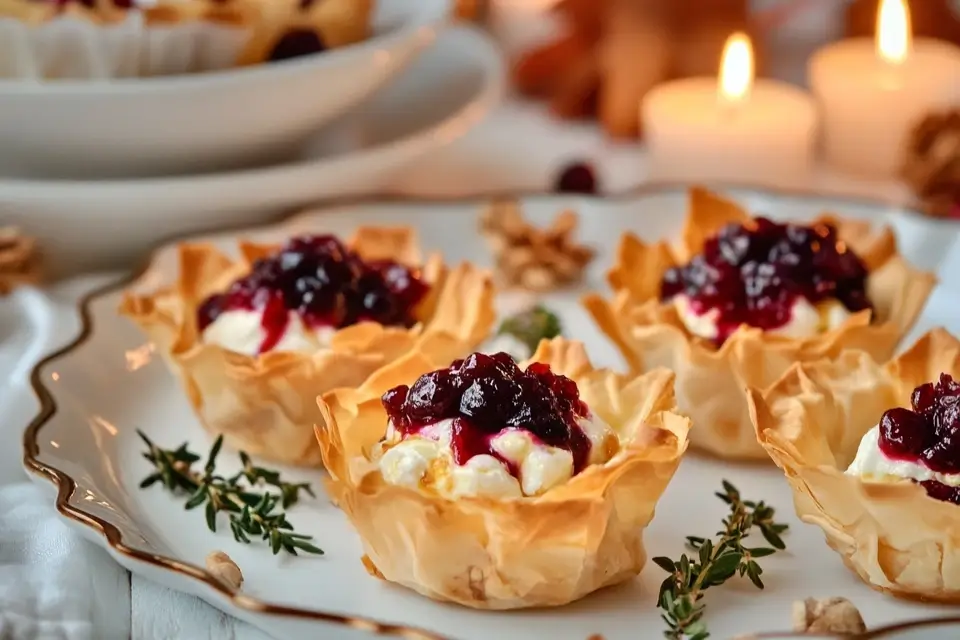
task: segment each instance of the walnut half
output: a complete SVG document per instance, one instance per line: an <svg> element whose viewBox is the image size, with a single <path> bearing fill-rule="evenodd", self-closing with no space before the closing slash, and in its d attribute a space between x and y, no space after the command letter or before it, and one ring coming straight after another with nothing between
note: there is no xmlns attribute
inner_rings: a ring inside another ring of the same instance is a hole
<svg viewBox="0 0 960 640"><path fill-rule="evenodd" d="M226 586L233 590L239 590L243 582L243 575L236 563L225 553L221 551L210 552L206 558L205 562L207 570L216 578Z"/></svg>
<svg viewBox="0 0 960 640"><path fill-rule="evenodd" d="M493 254L497 273L501 281L507 286L519 287L534 291L546 291L574 283L580 279L583 271L595 255L591 248L578 244L574 237L578 222L576 214L571 211L562 211L548 227L539 228L526 221L521 212L519 204L514 201L500 201L492 204L483 214L480 221L480 228Z"/></svg>
<svg viewBox="0 0 960 640"><path fill-rule="evenodd" d="M810 598L793 603L793 625L795 631L803 633L812 633L856 634L866 632L866 626L857 608L847 599L840 597L833 597L822 599Z"/></svg>

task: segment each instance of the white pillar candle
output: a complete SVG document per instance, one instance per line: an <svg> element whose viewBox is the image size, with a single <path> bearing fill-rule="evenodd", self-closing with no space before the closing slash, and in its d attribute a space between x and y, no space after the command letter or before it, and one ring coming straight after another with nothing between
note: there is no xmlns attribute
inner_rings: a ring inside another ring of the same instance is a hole
<svg viewBox="0 0 960 640"><path fill-rule="evenodd" d="M747 36L736 34L729 39L724 52L719 78L691 78L664 83L654 88L642 101L641 112L644 139L648 147L651 179L662 181L726 182L791 187L803 186L809 179L818 117L813 101L805 92L788 84L765 79L754 80L752 50Z"/></svg>
<svg viewBox="0 0 960 640"><path fill-rule="evenodd" d="M861 38L845 40L822 48L810 60L808 72L810 86L820 106L822 123L822 146L826 161L838 169L870 177L891 178L898 172L903 159L905 145L911 130L926 113L952 106L960 106L960 48L945 42L929 39L912 40L908 6L904 0L884 0L880 6L876 39Z"/></svg>

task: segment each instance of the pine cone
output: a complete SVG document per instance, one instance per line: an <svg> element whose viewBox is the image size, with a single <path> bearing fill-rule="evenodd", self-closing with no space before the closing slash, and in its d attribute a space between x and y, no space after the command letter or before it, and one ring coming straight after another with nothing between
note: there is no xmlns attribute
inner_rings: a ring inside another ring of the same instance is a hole
<svg viewBox="0 0 960 640"><path fill-rule="evenodd" d="M40 268L39 257L34 239L23 235L14 227L2 227L0 231L0 295L5 295L18 286L35 283L40 280Z"/></svg>
<svg viewBox="0 0 960 640"><path fill-rule="evenodd" d="M927 115L915 128L909 138L901 174L922 203L925 211L936 217L960 217L960 109Z"/></svg>

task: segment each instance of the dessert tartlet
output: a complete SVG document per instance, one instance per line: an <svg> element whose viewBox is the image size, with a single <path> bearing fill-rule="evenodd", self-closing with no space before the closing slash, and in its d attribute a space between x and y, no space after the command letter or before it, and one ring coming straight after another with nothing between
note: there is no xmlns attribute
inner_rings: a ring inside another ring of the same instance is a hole
<svg viewBox="0 0 960 640"><path fill-rule="evenodd" d="M748 387L765 388L778 379L793 362L835 358L846 349L862 349L878 361L886 360L917 317L935 283L934 276L912 269L897 253L893 234L888 228L873 234L868 224L823 217L809 225L775 223L764 218L752 218L737 205L701 189L694 189L680 247L672 247L664 242L648 245L629 233L622 238L615 266L607 277L616 294L610 302L593 293L585 297L584 304L604 333L617 345L634 372L665 366L675 371L679 409L694 420L691 445L712 454L730 459L766 459L750 424L744 391Z"/></svg>
<svg viewBox="0 0 960 640"><path fill-rule="evenodd" d="M797 365L769 389L748 391L751 414L759 441L777 465L784 470L793 491L796 510L801 520L821 527L830 546L839 553L844 563L873 588L902 597L951 602L960 602L960 382L953 377L960 373L960 342L939 328L923 337L908 352L882 366L862 352L848 352L836 361Z"/></svg>
<svg viewBox="0 0 960 640"><path fill-rule="evenodd" d="M327 483L331 496L351 521L365 545L364 564L372 575L408 587L428 597L480 609L509 609L566 604L600 588L634 578L647 560L641 535L685 451L690 421L676 413L670 371L658 370L635 377L592 368L581 343L558 338L542 342L529 362L518 364L507 354L475 354L452 363L430 348L419 350L377 372L358 389L330 391L318 400L324 417L316 431L331 478Z"/></svg>
<svg viewBox="0 0 960 640"><path fill-rule="evenodd" d="M122 63L116 56L118 49L125 56L138 58L142 75L163 75L274 61L321 52L362 41L370 35L373 0L0 0L0 21L9 21L4 28L20 25L31 30L44 29L43 38L48 50L54 45L79 55L95 54L102 72L112 66L128 69L130 62ZM70 34L61 35L58 22L70 20ZM12 34L26 41L32 33L22 31ZM84 43L83 47L71 49L70 41L79 39ZM42 67L43 51L36 64Z"/></svg>
<svg viewBox="0 0 960 640"><path fill-rule="evenodd" d="M164 355L183 384L190 402L205 427L214 434L224 434L227 445L276 461L307 465L321 463L312 427L321 419L315 400L318 391L360 385L372 372L425 342L451 359L468 353L487 336L495 320L491 274L467 263L448 270L436 254L422 262L413 231L405 228L360 228L346 246L333 236L298 236L281 246L240 243L241 259L235 262L208 244L184 244L179 247L180 272L177 283L146 295L126 293L120 311L138 324Z"/></svg>

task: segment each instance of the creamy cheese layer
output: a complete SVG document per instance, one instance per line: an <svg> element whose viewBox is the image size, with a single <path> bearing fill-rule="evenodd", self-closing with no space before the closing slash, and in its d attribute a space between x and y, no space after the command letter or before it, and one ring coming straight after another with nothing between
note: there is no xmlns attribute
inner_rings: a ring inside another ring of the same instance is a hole
<svg viewBox="0 0 960 640"><path fill-rule="evenodd" d="M266 337L266 333L262 326L262 312L246 310L232 310L221 313L202 333L202 339L204 343L217 345L227 350L251 356L257 356ZM305 326L300 315L290 310L285 333L271 351L279 351L311 353L327 347L336 330L331 327L323 327L313 330Z"/></svg>
<svg viewBox="0 0 960 640"><path fill-rule="evenodd" d="M792 308L790 321L781 327L767 331L769 333L799 339L812 337L816 335L836 328L845 322L852 314L840 303L834 300L823 302L815 306L803 298L797 298ZM718 309L712 309L700 315L694 311L690 298L684 295L678 295L673 300L679 316L687 330L692 334L710 340L714 340L720 335L717 323L720 313Z"/></svg>
<svg viewBox="0 0 960 640"><path fill-rule="evenodd" d="M384 479L391 484L418 489L429 488L447 497L482 496L497 498L511 498L541 495L551 488L569 481L574 475L573 457L569 451L543 444L523 429L507 428L491 437L490 447L500 456L516 467L518 477L512 475L508 466L496 457L488 454L475 455L462 466L455 463L451 446L453 420L447 419L421 429L420 433L404 437L390 424L380 450L379 466ZM578 420L579 425L592 443L588 464L603 464L618 451L619 441L615 433L602 419L591 414L588 418Z"/></svg>
<svg viewBox="0 0 960 640"><path fill-rule="evenodd" d="M919 482L934 480L948 486L955 487L960 486L960 474L944 474L936 472L917 462L892 459L886 456L880 448L879 443L880 434L879 426L875 426L862 437L855 459L846 470L846 474L860 477L864 479L876 481L892 481L907 479Z"/></svg>

